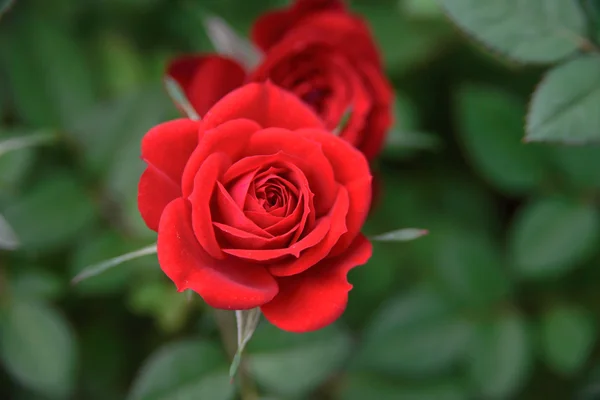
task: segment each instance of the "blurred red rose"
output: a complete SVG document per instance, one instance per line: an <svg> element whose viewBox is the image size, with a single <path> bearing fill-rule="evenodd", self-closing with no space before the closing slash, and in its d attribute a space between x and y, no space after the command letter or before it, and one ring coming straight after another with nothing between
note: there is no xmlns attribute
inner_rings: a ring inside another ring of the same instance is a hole
<svg viewBox="0 0 600 400"><path fill-rule="evenodd" d="M192 289L214 308L238 310L259 307L270 322L283 330L301 332L319 329L335 321L345 309L350 285L346 279L349 270L366 262L372 253L371 244L360 232L371 203L371 176L366 158L347 142L325 130L318 116L289 92L267 82L248 84L228 94L208 110L201 121L179 119L156 126L142 140L142 157L147 165L139 184L138 203L140 212L148 227L158 232L158 257L161 268L180 290Z"/></svg>
<svg viewBox="0 0 600 400"><path fill-rule="evenodd" d="M212 104L226 93L246 82L268 80L294 93L315 110L330 132L340 127L339 135L363 152L370 161L377 156L383 145L386 133L392 122L392 89L384 74L380 57L367 25L361 18L348 12L340 0L296 0L289 8L264 14L254 24L251 36L256 45L264 51L264 57L258 66L247 72L236 60L216 55L198 55L182 57L173 61L169 66L167 74L178 82L199 115L203 115Z"/></svg>

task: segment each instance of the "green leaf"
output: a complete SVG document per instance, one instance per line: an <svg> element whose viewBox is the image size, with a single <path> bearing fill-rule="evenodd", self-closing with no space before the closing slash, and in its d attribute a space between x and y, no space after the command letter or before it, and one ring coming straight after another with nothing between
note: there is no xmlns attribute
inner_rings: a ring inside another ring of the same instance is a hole
<svg viewBox="0 0 600 400"><path fill-rule="evenodd" d="M429 233L427 230L415 228L406 228L388 232L371 237L371 240L389 242L399 242L410 241L418 238L428 234Z"/></svg>
<svg viewBox="0 0 600 400"><path fill-rule="evenodd" d="M436 277L451 297L459 302L461 306L486 311L492 306L505 299L508 295L511 288L511 283L505 271L500 251L490 240L478 233L455 229L451 231L439 231L439 245L435 251L437 257L435 264Z"/></svg>
<svg viewBox="0 0 600 400"><path fill-rule="evenodd" d="M172 282L147 278L142 281L137 280L136 285L130 290L128 300L130 309L134 312L138 314L151 316L160 329L165 333L171 334L179 331L184 327L189 309L189 302L186 298L187 296L174 290ZM157 272L162 273L158 267Z"/></svg>
<svg viewBox="0 0 600 400"><path fill-rule="evenodd" d="M402 93L396 92L394 98L394 125L387 134L383 152L384 157L392 159L397 159L405 157L412 154L418 150L435 150L439 148L441 144L439 138L429 133L421 131L418 122L418 116L416 106L411 99Z"/></svg>
<svg viewBox="0 0 600 400"><path fill-rule="evenodd" d="M591 354L596 339L597 329L592 315L585 310L574 306L558 305L549 310L543 315L540 326L542 353L547 364L558 373L569 376L578 372L582 367Z"/></svg>
<svg viewBox="0 0 600 400"><path fill-rule="evenodd" d="M15 0L1 0L0 3L0 17L2 17L10 8L13 5L14 1Z"/></svg>
<svg viewBox="0 0 600 400"><path fill-rule="evenodd" d="M19 240L16 234L13 229L2 215L0 213L0 249L7 250L13 250L17 249L20 245Z"/></svg>
<svg viewBox="0 0 600 400"><path fill-rule="evenodd" d="M448 24L443 24L436 21L412 21L401 16L399 10L393 11L388 7L382 7L379 3L369 2L352 4L352 9L367 20L373 33L376 42L382 54L386 69L396 75L404 73L420 64L424 63L433 58L442 50L448 42L454 39L451 28Z"/></svg>
<svg viewBox="0 0 600 400"><path fill-rule="evenodd" d="M145 362L135 379L127 400L172 400L195 399L228 400L234 397L234 386L229 383L229 378L227 373L225 356L216 344L191 340L183 340L164 345L153 353Z"/></svg>
<svg viewBox="0 0 600 400"><path fill-rule="evenodd" d="M570 187L589 189L600 188L600 149L596 146L584 146L580 147L562 146L558 146L550 149L552 156L552 161L556 169L560 174L560 179Z"/></svg>
<svg viewBox="0 0 600 400"><path fill-rule="evenodd" d="M576 1L554 0L529 0L525 1L513 0L498 1L462 0L440 0L447 14L458 26L477 40L515 60L536 63L549 63L557 61L576 51L586 32L586 21L585 16Z"/></svg>
<svg viewBox="0 0 600 400"><path fill-rule="evenodd" d="M70 128L75 120L83 112L89 109L95 103L95 93L92 74L78 37L71 32L66 25L55 19L49 18L38 11L26 13L15 13L15 19L11 18L8 32L4 32L0 38L0 47L2 54L0 61L5 66L18 114L30 126L36 128L55 127ZM37 29L30 29L33 25Z"/></svg>
<svg viewBox="0 0 600 400"><path fill-rule="evenodd" d="M345 378L341 391L340 400L364 400L368 399L387 400L466 400L470 398L466 389L460 382L449 380L430 380L420 383L403 384L394 383L388 380L384 380L376 376L352 374Z"/></svg>
<svg viewBox="0 0 600 400"><path fill-rule="evenodd" d="M70 174L64 171L49 174L21 197L16 203L6 209L5 216L16 232L24 249L40 251L63 246L68 244L80 234L93 220L95 216L95 209L88 196Z"/></svg>
<svg viewBox="0 0 600 400"><path fill-rule="evenodd" d="M539 186L545 176L547 168L544 162L544 154L542 150L534 145L523 145L522 138L524 133L523 120L525 113L525 108L518 98L513 97L504 91L492 88L468 85L461 88L457 96L457 116L460 139L468 157L477 171L493 184L503 190L520 193Z"/></svg>
<svg viewBox="0 0 600 400"><path fill-rule="evenodd" d="M9 283L12 293L24 298L34 298L42 300L52 300L56 299L62 295L65 289L64 280L46 269L38 268L19 268L15 275L11 277Z"/></svg>
<svg viewBox="0 0 600 400"><path fill-rule="evenodd" d="M34 148L30 147L20 148L20 151L12 151L7 153L0 157L0 191L6 193L11 192L15 192L26 175L30 170L35 160L35 153ZM0 132L0 141L6 140L14 134L12 133L6 135L5 132Z"/></svg>
<svg viewBox="0 0 600 400"><path fill-rule="evenodd" d="M2 316L0 327L0 357L6 369L14 379L24 386L34 391L59 399L67 399L73 388L76 356L75 340L68 324L61 315L52 308L42 303L32 302L23 302L13 298Z"/></svg>
<svg viewBox="0 0 600 400"><path fill-rule="evenodd" d="M598 211L592 206L560 198L545 198L530 203L520 210L513 221L509 246L512 261L518 273L525 277L539 278L551 275L555 276L565 273L587 259L595 250L600 228L598 218Z"/></svg>
<svg viewBox="0 0 600 400"><path fill-rule="evenodd" d="M404 12L412 17L436 18L443 15L442 10L438 1L436 0L400 0L401 7L403 12Z"/></svg>
<svg viewBox="0 0 600 400"><path fill-rule="evenodd" d="M431 288L419 288L406 295L391 300L379 310L366 330L362 346L359 350L354 361L355 368L386 373L424 374L441 372L463 357L471 334L471 324L455 316L447 301Z"/></svg>
<svg viewBox="0 0 600 400"><path fill-rule="evenodd" d="M526 122L526 140L532 142L536 141L559 142L567 144L581 144L591 142L600 142L600 115L597 111L600 100L600 55L583 55L554 68L547 73L533 94Z"/></svg>
<svg viewBox="0 0 600 400"><path fill-rule="evenodd" d="M501 399L512 398L528 378L532 364L532 350L528 331L525 322L521 316L515 313L499 315L495 320L480 325L473 336L468 360L469 364L468 372L471 381L479 394L478 398L495 399Z"/></svg>
<svg viewBox="0 0 600 400"><path fill-rule="evenodd" d="M32 134L25 135L21 135L4 139L0 141L0 157L11 151L17 150L42 144L54 141L57 137L56 133L48 132L41 132Z"/></svg>
<svg viewBox="0 0 600 400"><path fill-rule="evenodd" d="M334 325L321 330L300 335L283 331L270 324L262 324L255 332L252 340L248 343L246 356L249 370L257 382L271 393L284 396L297 396L308 393L318 387L342 367L345 360L351 350L351 343L348 335Z"/></svg>

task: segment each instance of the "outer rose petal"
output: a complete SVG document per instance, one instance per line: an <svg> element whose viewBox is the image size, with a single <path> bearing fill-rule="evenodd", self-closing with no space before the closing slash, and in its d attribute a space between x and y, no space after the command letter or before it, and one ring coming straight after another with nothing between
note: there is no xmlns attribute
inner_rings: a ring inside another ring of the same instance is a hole
<svg viewBox="0 0 600 400"><path fill-rule="evenodd" d="M184 168L198 141L199 123L188 119L177 119L156 126L149 131L142 140L141 148L142 158L148 166L142 175L138 187L138 207L142 217L148 227L157 232L161 214L168 203L181 195L181 179Z"/></svg>
<svg viewBox="0 0 600 400"><path fill-rule="evenodd" d="M167 67L167 74L179 83L184 91L190 103L200 116L204 116L211 106L232 90L242 85L245 79L245 72L242 66L236 61L232 59L217 55L195 55L177 58Z"/></svg>
<svg viewBox="0 0 600 400"><path fill-rule="evenodd" d="M252 39L257 46L265 52L282 37L294 24L316 12L327 10L334 10L343 11L345 7L342 0L296 0L294 4L288 9L282 9L267 13L258 18L252 28L251 33Z"/></svg>
<svg viewBox="0 0 600 400"><path fill-rule="evenodd" d="M324 128L321 120L312 110L293 94L267 81L260 83L250 83L231 92L213 106L205 116L202 122L203 128L207 130L231 120L240 119L249 119L255 121L264 128L275 127L292 130L311 127L318 128Z"/></svg>
<svg viewBox="0 0 600 400"><path fill-rule="evenodd" d="M297 133L321 143L323 151L328 158L334 170L336 180L348 190L350 205L346 221L348 232L342 236L332 250L332 257L344 251L362 227L370 209L372 190L372 178L367 160L362 153L343 140L333 135L327 134L321 130L311 129L299 129Z"/></svg>
<svg viewBox="0 0 600 400"><path fill-rule="evenodd" d="M318 330L334 322L342 314L346 307L348 296L348 292L353 286L347 282L347 274L350 269L367 262L372 253L372 245L363 235L359 235L354 241L347 251L338 257L324 260L317 265L301 274L278 279L279 287L279 293L273 300L260 307L267 320L282 330L299 333Z"/></svg>
<svg viewBox="0 0 600 400"><path fill-rule="evenodd" d="M165 210L159 226L158 245L158 257L161 268L165 273L175 284L180 292L186 289L191 289L198 293L210 306L222 309L240 310L253 308L261 305L271 300L278 292L278 285L274 278L262 267L258 265L248 265L235 260L215 260L205 253L196 240L191 225L190 207L185 199L179 198L170 203Z"/></svg>
<svg viewBox="0 0 600 400"><path fill-rule="evenodd" d="M377 156L381 150L385 141L386 135L393 122L392 106L393 100L393 91L390 84L380 70L371 64L363 63L360 68L363 75L365 83L370 87L371 95L375 102L374 106L371 110L365 131L362 136L362 142L356 145L370 161Z"/></svg>

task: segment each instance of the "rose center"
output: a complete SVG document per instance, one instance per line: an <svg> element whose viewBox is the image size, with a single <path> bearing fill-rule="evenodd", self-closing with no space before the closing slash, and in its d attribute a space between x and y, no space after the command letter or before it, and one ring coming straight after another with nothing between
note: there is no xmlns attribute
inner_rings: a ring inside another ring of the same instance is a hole
<svg viewBox="0 0 600 400"><path fill-rule="evenodd" d="M283 189L279 186L274 184L267 184L257 190L257 198L262 207L267 211L283 206L285 202L284 197Z"/></svg>

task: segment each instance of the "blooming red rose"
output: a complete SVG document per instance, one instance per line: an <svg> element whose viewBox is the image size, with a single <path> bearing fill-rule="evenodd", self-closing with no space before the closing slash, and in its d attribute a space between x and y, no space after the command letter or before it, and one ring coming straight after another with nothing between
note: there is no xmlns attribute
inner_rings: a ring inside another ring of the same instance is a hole
<svg viewBox="0 0 600 400"><path fill-rule="evenodd" d="M321 119L292 94L268 82L248 84L228 94L207 111L201 121L179 119L156 126L142 140L142 157L147 165L139 184L138 203L141 214L148 227L158 232L158 257L161 268L180 290L192 289L214 308L242 310L259 307L270 322L284 330L302 332L319 329L336 320L345 308L350 285L347 280L348 270L366 262L371 254L371 244L360 232L369 209L371 198L371 176L365 156L343 140L324 129Z"/></svg>
<svg viewBox="0 0 600 400"><path fill-rule="evenodd" d="M379 54L368 28L362 19L348 12L340 0L297 0L290 8L267 13L258 19L252 28L252 37L256 45L264 51L264 59L253 70L244 72L243 67L233 59L212 55L187 56L174 60L169 66L167 74L178 82L185 92L191 104L200 115L223 94L246 82L268 80L294 93L317 112L329 131L341 127L339 135L363 152L369 160L373 159L382 148L386 133L392 122L392 90L384 74Z"/></svg>

